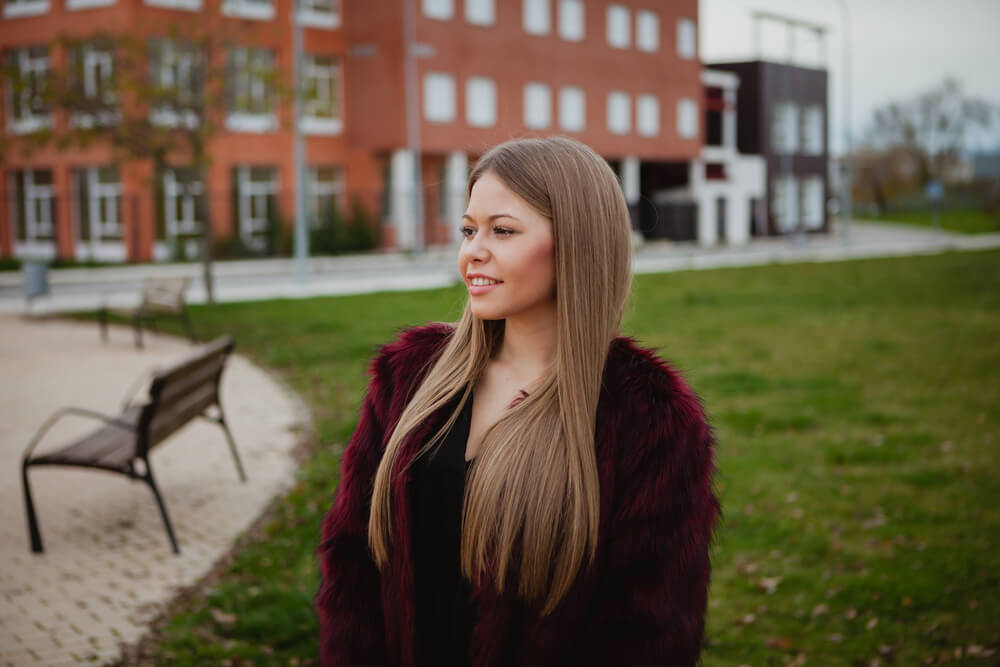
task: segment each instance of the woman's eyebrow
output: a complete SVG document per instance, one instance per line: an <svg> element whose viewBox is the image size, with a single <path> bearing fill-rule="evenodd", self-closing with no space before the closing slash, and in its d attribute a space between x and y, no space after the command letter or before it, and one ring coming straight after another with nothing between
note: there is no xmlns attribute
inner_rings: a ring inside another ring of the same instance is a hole
<svg viewBox="0 0 1000 667"><path fill-rule="evenodd" d="M518 218L510 214L506 213L499 213L488 216L488 221L491 222L501 218L509 218L516 221L521 222ZM463 215L463 219L467 219L471 221L475 222L474 218L467 213Z"/></svg>

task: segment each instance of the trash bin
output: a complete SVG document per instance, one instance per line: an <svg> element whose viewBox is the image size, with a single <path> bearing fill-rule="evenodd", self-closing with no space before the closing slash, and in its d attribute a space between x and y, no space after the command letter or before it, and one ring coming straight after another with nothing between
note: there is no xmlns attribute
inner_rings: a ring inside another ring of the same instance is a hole
<svg viewBox="0 0 1000 667"><path fill-rule="evenodd" d="M26 299L31 299L48 294L48 274L49 264L47 260L39 259L22 259L23 281Z"/></svg>

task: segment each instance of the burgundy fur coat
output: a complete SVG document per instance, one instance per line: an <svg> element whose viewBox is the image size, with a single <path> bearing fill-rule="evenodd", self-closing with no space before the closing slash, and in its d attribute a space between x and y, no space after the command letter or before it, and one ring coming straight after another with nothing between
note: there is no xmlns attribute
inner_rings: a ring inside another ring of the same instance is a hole
<svg viewBox="0 0 1000 667"><path fill-rule="evenodd" d="M499 596L491 587L473 588L472 604L477 614L468 660L476 667L509 665L518 667L691 665L697 662L703 634L710 569L709 546L720 508L712 489L714 440L697 397L673 369L629 337L616 337L609 350L597 412L595 442L600 481L599 540L594 565L582 574L551 615L543 618L509 592ZM321 585L315 600L320 622L320 652L324 664L337 667L414 666L414 576L410 551L408 474L395 472L392 479L393 557L381 573L374 564L367 545L367 528L374 475L389 436L417 382L421 381L425 362L439 352L451 330L447 325L436 323L408 328L394 341L381 347L370 367L372 378L361 408L360 420L342 459L342 476L333 505L324 520L319 550ZM459 401L457 397L413 433L403 445L396 470L441 426Z"/></svg>

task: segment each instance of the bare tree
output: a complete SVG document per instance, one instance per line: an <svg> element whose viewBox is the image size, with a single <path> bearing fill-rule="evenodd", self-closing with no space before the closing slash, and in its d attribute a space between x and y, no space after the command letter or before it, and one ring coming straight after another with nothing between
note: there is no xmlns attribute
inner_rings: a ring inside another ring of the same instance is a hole
<svg viewBox="0 0 1000 667"><path fill-rule="evenodd" d="M50 109L67 112L68 122L60 126L45 127L18 138L23 152L51 143L61 150L84 148L98 141L109 141L116 162L152 159L154 178L160 178L166 166L184 164L191 179L201 183L201 196L195 197L196 218L200 221L200 251L207 302L214 303L212 209L208 175L212 160L210 147L230 112L246 101L234 93L234 50L257 42L248 22L216 21L199 14L182 23L172 23L160 36L148 38L135 33L100 32L82 37L59 36L55 44L69 55L65 70L51 72L45 91ZM290 95L290 87L280 79L272 58L245 63L239 74L255 78L268 92L263 103L271 108ZM106 70L84 71L82 54L94 51L113 54L113 65ZM0 150L10 150L10 143Z"/></svg>
<svg viewBox="0 0 1000 667"><path fill-rule="evenodd" d="M874 112L866 137L868 146L885 154L907 155L918 164L916 178L921 187L934 178L941 178L945 171L957 162L963 149L967 148L971 139L977 131L989 131L996 125L997 107L986 100L964 95L959 79L947 77L941 84L908 100L892 102Z"/></svg>

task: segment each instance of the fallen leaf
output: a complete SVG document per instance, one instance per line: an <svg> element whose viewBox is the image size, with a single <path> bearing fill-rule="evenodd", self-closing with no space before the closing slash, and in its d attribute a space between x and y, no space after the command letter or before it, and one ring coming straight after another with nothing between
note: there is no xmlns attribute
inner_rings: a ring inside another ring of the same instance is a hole
<svg viewBox="0 0 1000 667"><path fill-rule="evenodd" d="M875 618L871 618L866 624L866 629L870 630L874 628L877 624L879 619Z"/></svg>
<svg viewBox="0 0 1000 667"><path fill-rule="evenodd" d="M912 598L908 595L903 597L901 602L903 606L911 606L912 604Z"/></svg>
<svg viewBox="0 0 1000 667"><path fill-rule="evenodd" d="M881 655L886 656L890 655L893 651L893 647L891 645L887 645L883 644L878 647L878 650Z"/></svg>
<svg viewBox="0 0 1000 667"><path fill-rule="evenodd" d="M227 613L217 608L213 608L209 611L211 615L216 622L223 625L230 625L236 622L237 617L233 614Z"/></svg>
<svg viewBox="0 0 1000 667"><path fill-rule="evenodd" d="M785 500L787 503L791 503L795 502L798 498L798 496L797 492L792 491L794 492L790 492L786 495Z"/></svg>
<svg viewBox="0 0 1000 667"><path fill-rule="evenodd" d="M819 604L813 608L811 613L812 617L816 617L827 613L828 609L827 604Z"/></svg>
<svg viewBox="0 0 1000 667"><path fill-rule="evenodd" d="M757 585L759 588L765 591L769 594L774 593L778 585L783 578L779 576L769 578L765 577L758 580Z"/></svg>
<svg viewBox="0 0 1000 667"><path fill-rule="evenodd" d="M828 636L828 640L835 643L840 643L844 641L844 635L839 633L835 633Z"/></svg>
<svg viewBox="0 0 1000 667"><path fill-rule="evenodd" d="M857 615L857 611L853 608L849 608L844 612L844 617L849 620L854 619Z"/></svg>
<svg viewBox="0 0 1000 667"><path fill-rule="evenodd" d="M802 519L804 516L804 510L801 508L794 508L791 514L794 519Z"/></svg>
<svg viewBox="0 0 1000 667"><path fill-rule="evenodd" d="M971 656L982 656L984 651L982 646L974 644L967 646L966 655Z"/></svg>
<svg viewBox="0 0 1000 667"><path fill-rule="evenodd" d="M740 622L746 625L750 624L754 622L756 618L755 614L749 612L740 618Z"/></svg>
<svg viewBox="0 0 1000 667"><path fill-rule="evenodd" d="M941 444L941 451L946 453L952 451L954 448L954 443L951 441L946 441Z"/></svg>
<svg viewBox="0 0 1000 667"><path fill-rule="evenodd" d="M789 663L789 667L800 667L806 664L807 660L805 653L799 653L793 661Z"/></svg>
<svg viewBox="0 0 1000 667"><path fill-rule="evenodd" d="M787 649L791 647L791 642L789 638L785 637L776 637L772 636L767 638L765 643L768 648L776 648Z"/></svg>

